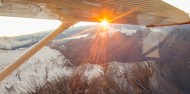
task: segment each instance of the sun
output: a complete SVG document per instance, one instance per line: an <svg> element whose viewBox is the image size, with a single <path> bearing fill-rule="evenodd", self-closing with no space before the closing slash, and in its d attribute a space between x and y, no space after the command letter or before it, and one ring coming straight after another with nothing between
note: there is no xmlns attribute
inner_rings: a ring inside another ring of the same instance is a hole
<svg viewBox="0 0 190 94"><path fill-rule="evenodd" d="M103 28L104 29L108 29L109 27L109 21L104 19L104 20L101 21L101 25Z"/></svg>
<svg viewBox="0 0 190 94"><path fill-rule="evenodd" d="M104 27L108 27L109 25L107 24L109 24L107 20L103 20L101 23L102 26Z"/></svg>

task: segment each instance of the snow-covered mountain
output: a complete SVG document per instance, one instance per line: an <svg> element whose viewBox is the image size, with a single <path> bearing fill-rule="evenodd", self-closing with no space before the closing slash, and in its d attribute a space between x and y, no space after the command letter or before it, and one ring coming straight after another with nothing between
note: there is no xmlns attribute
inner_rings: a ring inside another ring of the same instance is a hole
<svg viewBox="0 0 190 94"><path fill-rule="evenodd" d="M146 29L136 26L127 29L127 26L116 26L109 31L109 34L104 32L99 34L94 32L89 35L82 38L77 38L68 42L63 44L54 40L52 44L49 45L49 47L45 47L23 65L3 82L1 82L0 89L0 94L18 94L22 93L43 94L189 94L190 90L190 79L189 81L190 73L189 53L190 43L189 38L190 34L190 30L188 26L180 27L178 26L174 28L172 27L161 29L163 28L152 28ZM0 70L1 70L27 50L29 48L22 48L24 49L8 50L0 50ZM151 53L145 55L143 54L155 47L156 55ZM152 56L155 58L146 58ZM158 58L154 56L159 55Z"/></svg>
<svg viewBox="0 0 190 94"><path fill-rule="evenodd" d="M175 83L176 78L178 78L178 81L181 82L179 78L185 77L185 74L182 74L181 77L174 76L175 73L170 65L166 64L167 65L163 64L153 61L146 61L142 62L125 63L115 62L111 62L107 65L105 66L89 64L83 65L84 68L81 69L86 69L84 72L83 70L77 71L77 68L75 72L76 73L78 73L71 77L72 81L68 84L74 86L70 88L74 88L73 93L86 92L86 94L170 94L181 93L179 94L188 93L183 91L179 88L177 83ZM92 76L90 74L86 75L85 76L87 70L89 74L90 73L94 73L95 74L93 78L93 79L88 76ZM93 71L96 70L96 72ZM91 79L90 81L88 80Z"/></svg>
<svg viewBox="0 0 190 94"><path fill-rule="evenodd" d="M69 89L64 89L64 92L80 93L91 94L119 94L138 94L173 94L177 93L182 94L188 94L190 88L188 85L190 81L187 77L190 77L189 52L190 42L189 38L190 30L188 26L184 26L182 27L179 26L175 27L171 27L160 30L160 28L154 28L146 29L141 31L137 31L131 34L127 33L129 31L125 29L122 33L118 32L112 32L112 35L108 37L109 33L103 36L99 34L92 38L85 38L71 41L65 44L64 48L58 47L51 47L58 50L75 65L77 66L74 71L74 74L64 83L69 86ZM37 94L46 94L42 91L44 89L48 91L46 87L45 88L41 87L42 90L38 90ZM91 72L95 74L93 79L88 76L84 75L87 73L91 73ZM150 53L146 55L143 54L147 52L151 52L151 49L155 54ZM144 58L144 56L152 57L155 58ZM51 89L52 91L56 91L55 89ZM101 47L101 42L105 43L103 43ZM78 64L77 62L83 62ZM104 62L110 62L107 64ZM56 82L59 83L59 80ZM91 79L89 82L89 78ZM96 72L93 71L96 70Z"/></svg>
<svg viewBox="0 0 190 94"><path fill-rule="evenodd" d="M32 45L37 42L34 40L19 41L14 38L6 37L0 37L0 49L8 50L13 49L22 48L23 47L27 47Z"/></svg>
<svg viewBox="0 0 190 94"><path fill-rule="evenodd" d="M56 93L63 94L80 94L78 93L87 94L173 94L177 93L182 94L188 94L189 92L189 86L188 86L190 81L186 75L188 75L190 69L186 70L182 70L188 68L184 66L190 66L190 64L186 62L179 63L169 62L165 64L157 62L153 60L149 61L138 62L128 63L112 62L105 64L107 65L93 64L83 64L79 66L73 68L73 71L71 72L71 76L67 77L63 76L57 76L53 81L47 82L46 82L41 86L32 87L28 92L32 92L35 94L52 94ZM183 71L183 73L179 74L174 70L180 71L179 70ZM178 70L174 68L179 67ZM182 65L179 64L181 63Z"/></svg>
<svg viewBox="0 0 190 94"><path fill-rule="evenodd" d="M66 76L70 74L71 73L71 69L67 67L64 67L64 65L68 63L65 57L59 52L48 47L44 47L36 54L26 62L18 69L14 72L10 76L0 83L0 92L4 91L2 92L11 92L10 88L13 91L18 93L12 93L15 94L20 94L23 90L22 88L29 85L29 83L36 84L33 82L38 81L36 82L41 82L45 81L50 80L56 75L62 75ZM9 50L0 50L0 70L1 70L20 56L26 51L27 51L28 48L23 48L25 49ZM6 94L8 93L0 93L1 94Z"/></svg>

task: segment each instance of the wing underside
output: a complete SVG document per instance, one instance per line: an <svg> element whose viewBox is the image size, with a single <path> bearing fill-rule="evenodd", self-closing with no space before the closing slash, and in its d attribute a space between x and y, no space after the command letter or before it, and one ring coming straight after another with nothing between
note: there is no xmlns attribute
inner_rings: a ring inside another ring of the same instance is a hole
<svg viewBox="0 0 190 94"><path fill-rule="evenodd" d="M190 21L189 15L182 11L166 3L161 0L0 0L0 15L3 16L21 17L32 18L53 19L70 20L86 21L91 22L98 22L100 18L105 18L109 19L113 23L133 24L142 25L159 25L170 24L185 23Z"/></svg>

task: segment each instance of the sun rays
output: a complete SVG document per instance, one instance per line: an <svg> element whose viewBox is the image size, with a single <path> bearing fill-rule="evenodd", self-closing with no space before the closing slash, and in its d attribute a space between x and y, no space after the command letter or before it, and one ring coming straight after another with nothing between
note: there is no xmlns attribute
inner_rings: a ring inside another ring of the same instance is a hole
<svg viewBox="0 0 190 94"><path fill-rule="evenodd" d="M107 60L107 56L110 56L106 54L107 48L106 50L109 38L109 31L113 28L109 28L112 27L108 24L111 22L113 22L123 17L128 15L136 10L137 9L133 9L123 14L121 14L117 16L113 17L113 11L109 12L106 10L103 11L102 16L97 18L100 22L100 23L95 25L90 28L82 30L81 31L70 36L68 37L74 37L82 34L89 33L89 36L87 38L87 44L83 45L84 44L81 44L83 48L82 47L81 51L83 53L79 54L81 58L80 63L84 64L88 63L99 64L105 64ZM72 45L73 42L69 42L72 43L69 45ZM119 47L118 49L120 49Z"/></svg>
<svg viewBox="0 0 190 94"><path fill-rule="evenodd" d="M101 37L101 33L103 32L99 31L96 33L96 36L94 40L92 42L90 46L89 53L90 53L88 57L82 58L85 60L83 60L84 62L82 63L92 63L99 64L103 63L102 64L106 62L106 46L108 38L108 34L105 32L103 33L105 33L104 37ZM101 30L100 28L99 30Z"/></svg>

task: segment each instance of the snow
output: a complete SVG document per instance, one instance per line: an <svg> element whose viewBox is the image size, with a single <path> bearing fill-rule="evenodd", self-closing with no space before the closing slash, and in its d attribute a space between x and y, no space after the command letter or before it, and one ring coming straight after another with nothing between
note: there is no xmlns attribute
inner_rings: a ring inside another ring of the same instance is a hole
<svg viewBox="0 0 190 94"><path fill-rule="evenodd" d="M92 64L84 64L86 65L81 65L76 68L75 72L79 72L75 74L79 74L80 75L82 80L85 81L89 82L90 81L93 79L98 77L104 74L103 69L100 65Z"/></svg>
<svg viewBox="0 0 190 94"><path fill-rule="evenodd" d="M22 87L26 86L30 83L35 83L32 81L41 82L53 79L55 74L69 76L71 73L72 69L64 66L64 65L66 62L66 60L64 56L59 52L48 47L45 47L43 48L31 58L8 77L4 80L1 82L0 93L1 94L3 94L6 92L11 92L8 90L12 87L14 87L16 92L19 94L23 90ZM1 70L17 58L27 50L28 48L24 49L10 50L3 51L5 50L0 50L0 61L1 59L0 66L0 70ZM5 92L4 93L1 93L1 92ZM6 88L7 88L9 89L5 89Z"/></svg>
<svg viewBox="0 0 190 94"><path fill-rule="evenodd" d="M89 64L91 65L86 65L88 66L84 73L85 77L87 77L89 81L92 80L92 79L97 77L101 75L102 73L103 75L103 68L99 65L93 65Z"/></svg>
<svg viewBox="0 0 190 94"><path fill-rule="evenodd" d="M26 45L32 42L34 40L20 41L15 40L17 39L12 38L4 37L0 37L0 49L12 49Z"/></svg>
<svg viewBox="0 0 190 94"><path fill-rule="evenodd" d="M128 29L123 26L122 25L120 29L112 27L110 27L107 31L110 37L111 36L116 32L119 32L123 33L127 35L133 35L131 34L136 33L137 30L133 29Z"/></svg>
<svg viewBox="0 0 190 94"><path fill-rule="evenodd" d="M78 39L88 37L90 35L88 34L85 34L81 35L74 35L66 38L55 40L53 40L54 44L63 44L69 41Z"/></svg>
<svg viewBox="0 0 190 94"><path fill-rule="evenodd" d="M78 39L83 38L89 36L89 34L85 34L83 35L79 35L66 38L64 39Z"/></svg>
<svg viewBox="0 0 190 94"><path fill-rule="evenodd" d="M126 34L127 35L133 35L131 34L136 33L137 30L133 29L128 29L123 26L121 26L121 32Z"/></svg>

